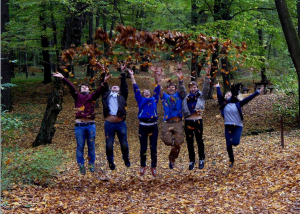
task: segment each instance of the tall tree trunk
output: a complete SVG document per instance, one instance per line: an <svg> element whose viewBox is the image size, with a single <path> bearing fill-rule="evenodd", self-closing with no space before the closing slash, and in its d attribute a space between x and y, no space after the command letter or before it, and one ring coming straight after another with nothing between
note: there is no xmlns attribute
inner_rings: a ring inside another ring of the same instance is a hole
<svg viewBox="0 0 300 214"><path fill-rule="evenodd" d="M261 71L261 82L267 82L266 70L265 63L265 58L264 58L265 56L264 51L265 53L265 48L263 48L263 31L260 27L258 30L258 32L259 44L261 49L260 54L260 61L262 62Z"/></svg>
<svg viewBox="0 0 300 214"><path fill-rule="evenodd" d="M10 52L5 52L1 49L1 75L2 79L1 80L1 84L7 83L11 83L11 61L10 63L11 57ZM1 105L2 103L1 109L11 111L13 107L12 106L11 89L6 87L5 89L1 90ZM5 26L9 21L9 15L8 0L2 0L1 3L1 34L7 31Z"/></svg>
<svg viewBox="0 0 300 214"><path fill-rule="evenodd" d="M24 71L26 75L26 78L28 78L28 63L27 52L25 49L24 56L25 63L24 66Z"/></svg>
<svg viewBox="0 0 300 214"><path fill-rule="evenodd" d="M298 36L291 18L290 12L287 6L286 0L275 0L275 2L279 17L281 24L286 40L288 47L289 52L296 70L296 71L298 78L298 99L299 103L298 108L299 112L298 113L299 120L298 121L298 126L300 129L300 40Z"/></svg>
<svg viewBox="0 0 300 214"><path fill-rule="evenodd" d="M298 22L298 36L300 39L300 0L297 0L297 8Z"/></svg>
<svg viewBox="0 0 300 214"><path fill-rule="evenodd" d="M226 52L226 48L223 47L220 53L224 56L221 57L221 72L223 79L224 94L228 91L230 91L230 76L229 65L227 56Z"/></svg>
<svg viewBox="0 0 300 214"><path fill-rule="evenodd" d="M33 147L39 146L42 145L50 144L52 143L52 139L54 135L56 130L55 126L54 126L57 120L58 115L62 109L63 95L63 84L61 80L62 79L56 78L53 82L53 88L51 92L48 97L47 106L41 125L39 132L34 142L33 143Z"/></svg>
<svg viewBox="0 0 300 214"><path fill-rule="evenodd" d="M198 69L198 60L199 56L195 54L192 53L191 68L191 81L196 81L201 71L201 70ZM198 9L198 8L196 4L196 0L192 0L191 3L191 25L192 31L196 31L196 27L198 23L198 18L196 10Z"/></svg>
<svg viewBox="0 0 300 214"><path fill-rule="evenodd" d="M43 31L41 37L42 53L43 59L44 75L44 79L43 83L46 84L51 83L52 81L51 68L50 55L48 50L49 46L49 43L48 38L46 34L47 25L46 24L45 18L46 14L45 15L45 10L44 7L40 15L40 21L43 28ZM45 5L44 6L45 8Z"/></svg>
<svg viewBox="0 0 300 214"><path fill-rule="evenodd" d="M206 99L213 99L213 90L214 90L213 86L215 83L216 77L219 73L219 64L218 60L219 54L219 46L217 43L215 46L216 51L212 54L211 71L210 75L211 77L211 83L210 87L209 92Z"/></svg>

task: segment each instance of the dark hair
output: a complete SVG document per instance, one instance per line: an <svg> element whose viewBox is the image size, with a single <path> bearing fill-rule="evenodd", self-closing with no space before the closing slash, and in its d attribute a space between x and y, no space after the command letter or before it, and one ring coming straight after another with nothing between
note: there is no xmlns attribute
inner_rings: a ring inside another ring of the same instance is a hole
<svg viewBox="0 0 300 214"><path fill-rule="evenodd" d="M84 85L88 87L89 87L89 84L87 83L81 83L79 86L79 92L81 92L81 87Z"/></svg>
<svg viewBox="0 0 300 214"><path fill-rule="evenodd" d="M198 87L199 87L197 82L196 81L192 81L189 83L189 87L193 85L194 85Z"/></svg>
<svg viewBox="0 0 300 214"><path fill-rule="evenodd" d="M232 83L231 88L230 90L232 94L231 101L229 102L235 103L239 101L237 97L238 97L240 90L242 84L240 83L236 83L238 84L233 84Z"/></svg>
<svg viewBox="0 0 300 214"><path fill-rule="evenodd" d="M174 83L170 81L168 81L167 88L171 86L172 86L176 87L174 88L177 89L177 85Z"/></svg>

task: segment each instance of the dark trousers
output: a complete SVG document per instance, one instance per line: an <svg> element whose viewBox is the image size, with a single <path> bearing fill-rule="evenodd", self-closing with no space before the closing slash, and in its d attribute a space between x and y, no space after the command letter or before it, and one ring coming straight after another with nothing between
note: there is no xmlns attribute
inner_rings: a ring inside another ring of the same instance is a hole
<svg viewBox="0 0 300 214"><path fill-rule="evenodd" d="M243 127L241 126L229 125L225 125L225 131L226 145L228 154L230 161L230 162L234 162L233 146L235 146L239 145L243 129Z"/></svg>
<svg viewBox="0 0 300 214"><path fill-rule="evenodd" d="M158 126L156 123L155 125L147 126L143 125L139 125L139 129L140 149L140 159L141 167L145 167L146 165L146 155L147 151L148 139L148 137L150 142L151 160L151 167L154 168L157 166L157 150L158 130Z"/></svg>
<svg viewBox="0 0 300 214"><path fill-rule="evenodd" d="M200 120L185 120L185 133L186 137L187 145L189 156L190 162L195 162L195 158L194 141L194 136L195 136L198 148L199 158L199 160L204 160L205 158L204 147L203 138L202 140L203 130L203 124L202 119L198 119Z"/></svg>

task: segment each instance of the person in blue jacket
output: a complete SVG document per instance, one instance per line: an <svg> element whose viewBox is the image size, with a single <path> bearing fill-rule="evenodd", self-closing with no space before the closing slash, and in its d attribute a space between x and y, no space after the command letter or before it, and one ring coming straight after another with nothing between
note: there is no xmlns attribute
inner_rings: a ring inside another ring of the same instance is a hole
<svg viewBox="0 0 300 214"><path fill-rule="evenodd" d="M235 161L233 151L233 146L239 145L243 129L243 121L242 106L246 104L265 90L263 87L259 90L255 91L254 93L242 100L240 100L238 96L239 94L239 89L241 84L233 84L231 87L231 91L227 92L223 98L219 83L218 82L215 86L217 90L217 95L221 113L224 119L226 145L229 158L230 162L229 167L233 167L234 161Z"/></svg>
<svg viewBox="0 0 300 214"><path fill-rule="evenodd" d="M139 109L138 113L139 125L140 152L140 165L141 163L140 174L141 176L145 174L146 170L146 158L148 139L148 137L150 142L151 158L151 171L153 176L156 177L157 175L156 166L157 168L157 150L158 130L158 126L157 122L158 118L157 109L157 105L159 100L160 90L160 86L157 81L160 78L155 78L156 82L156 86L153 92L153 97L148 89L143 89L142 93L141 91L136 83L134 76L134 72L130 69L127 69L131 77L132 82L136 100L138 104Z"/></svg>

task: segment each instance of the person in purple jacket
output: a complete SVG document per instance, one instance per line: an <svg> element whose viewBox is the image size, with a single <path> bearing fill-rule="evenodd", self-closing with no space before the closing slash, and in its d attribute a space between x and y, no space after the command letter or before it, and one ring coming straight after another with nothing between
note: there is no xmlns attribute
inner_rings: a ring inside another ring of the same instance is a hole
<svg viewBox="0 0 300 214"><path fill-rule="evenodd" d="M233 84L231 87L231 91L227 92L223 98L219 83L214 86L217 90L217 95L221 113L224 119L226 145L229 158L230 162L229 167L233 167L234 161L235 161L233 151L233 146L239 145L243 129L243 121L242 106L246 104L264 91L263 87L244 99L241 100L238 95L239 95L239 89L241 84Z"/></svg>
<svg viewBox="0 0 300 214"><path fill-rule="evenodd" d="M95 109L95 101L108 90L107 81L110 77L110 75L105 75L104 81L94 92L90 93L90 90L88 84L81 84L78 92L72 83L60 73L58 72L53 74L54 78L55 77L61 78L64 83L68 86L71 94L75 102L76 115L75 118L75 135L77 143L76 156L77 161L79 168L79 170L82 175L86 174L84 162L84 153L85 141L87 142L88 150L88 154L89 170L94 173L95 169L95 139L96 133L94 107Z"/></svg>
<svg viewBox="0 0 300 214"><path fill-rule="evenodd" d="M150 90L144 89L141 93L141 91L136 83L134 76L134 72L130 69L127 69L131 77L132 82L136 100L138 104L139 109L138 113L139 125L140 152L140 165L141 163L140 174L141 176L145 174L146 170L146 158L148 139L148 137L150 142L151 158L151 171L153 176L156 177L157 175L156 167L157 165L157 148L158 132L158 128L157 119L158 121L157 105L159 100L160 92L160 77L157 76L157 73L155 73L156 77L155 78L157 86L155 88L153 92L153 97L151 94Z"/></svg>

